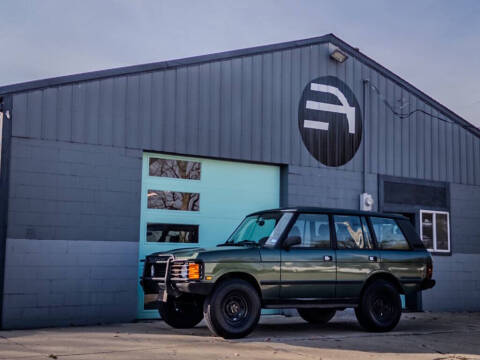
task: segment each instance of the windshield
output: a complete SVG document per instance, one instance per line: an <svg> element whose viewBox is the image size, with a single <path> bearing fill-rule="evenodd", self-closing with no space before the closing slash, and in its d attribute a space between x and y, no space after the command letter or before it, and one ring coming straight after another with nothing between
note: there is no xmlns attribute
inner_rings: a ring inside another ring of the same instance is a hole
<svg viewBox="0 0 480 360"><path fill-rule="evenodd" d="M277 212L275 213L266 213L257 215L247 216L229 238L225 244L232 245L259 246L274 247L293 215L292 213L285 213Z"/></svg>

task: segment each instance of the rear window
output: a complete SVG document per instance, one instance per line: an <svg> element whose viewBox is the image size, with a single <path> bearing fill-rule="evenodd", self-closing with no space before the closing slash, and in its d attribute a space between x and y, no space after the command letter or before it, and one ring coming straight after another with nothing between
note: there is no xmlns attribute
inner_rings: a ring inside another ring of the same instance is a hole
<svg viewBox="0 0 480 360"><path fill-rule="evenodd" d="M378 246L380 249L393 250L406 250L410 249L408 242L400 228L394 219L388 218L374 217L370 217L376 237Z"/></svg>

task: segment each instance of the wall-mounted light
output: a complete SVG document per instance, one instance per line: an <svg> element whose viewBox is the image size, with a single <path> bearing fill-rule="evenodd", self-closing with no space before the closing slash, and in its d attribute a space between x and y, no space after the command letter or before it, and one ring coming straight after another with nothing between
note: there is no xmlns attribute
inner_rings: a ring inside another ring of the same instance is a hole
<svg viewBox="0 0 480 360"><path fill-rule="evenodd" d="M342 63L347 60L348 56L343 52L337 48L330 53L330 56L331 58L339 63Z"/></svg>

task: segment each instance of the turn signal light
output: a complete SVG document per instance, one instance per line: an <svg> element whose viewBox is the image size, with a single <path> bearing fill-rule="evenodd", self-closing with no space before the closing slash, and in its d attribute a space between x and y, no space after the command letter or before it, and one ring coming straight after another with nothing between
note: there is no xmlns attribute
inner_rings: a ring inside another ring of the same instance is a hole
<svg viewBox="0 0 480 360"><path fill-rule="evenodd" d="M200 264L196 263L189 263L188 268L188 279L192 280L196 280L200 279Z"/></svg>

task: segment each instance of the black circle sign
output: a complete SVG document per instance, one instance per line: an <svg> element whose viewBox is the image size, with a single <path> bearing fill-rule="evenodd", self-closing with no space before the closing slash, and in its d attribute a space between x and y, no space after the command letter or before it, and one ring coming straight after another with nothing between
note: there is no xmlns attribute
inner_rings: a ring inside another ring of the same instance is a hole
<svg viewBox="0 0 480 360"><path fill-rule="evenodd" d="M360 107L354 93L346 84L336 77L332 76L323 76L310 81L304 89L299 105L298 118L299 129L304 144L312 156L326 166L341 166L351 160L358 150L362 137L362 117Z"/></svg>

